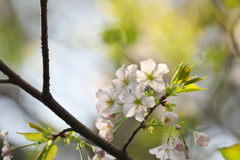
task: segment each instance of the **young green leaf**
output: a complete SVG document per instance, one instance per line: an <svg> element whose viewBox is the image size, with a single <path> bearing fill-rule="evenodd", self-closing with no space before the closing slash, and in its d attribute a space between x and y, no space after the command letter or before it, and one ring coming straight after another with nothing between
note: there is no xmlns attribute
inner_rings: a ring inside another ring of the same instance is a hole
<svg viewBox="0 0 240 160"><path fill-rule="evenodd" d="M198 91L202 90L206 90L208 89L198 87L198 86L194 84L190 84L186 86L185 86L182 88L180 88L176 89L175 93L190 92Z"/></svg>
<svg viewBox="0 0 240 160"><path fill-rule="evenodd" d="M29 126L29 127L34 129L40 132L44 132L44 129L32 123L28 122L26 122Z"/></svg>
<svg viewBox="0 0 240 160"><path fill-rule="evenodd" d="M190 78L190 74L192 67L192 66L187 65L185 66L184 67L181 71L178 77L177 84L181 84L189 80Z"/></svg>
<svg viewBox="0 0 240 160"><path fill-rule="evenodd" d="M41 141L43 138L43 133L24 133L16 132L19 134L23 134L21 135L25 136L26 139L30 141Z"/></svg>
<svg viewBox="0 0 240 160"><path fill-rule="evenodd" d="M173 74L171 82L172 84L176 84L178 80L179 75L183 68L182 63L180 63L175 69L173 73Z"/></svg>
<svg viewBox="0 0 240 160"><path fill-rule="evenodd" d="M151 125L156 125L157 124L157 120L156 119L152 119L150 122Z"/></svg>
<svg viewBox="0 0 240 160"><path fill-rule="evenodd" d="M193 77L192 77L187 81L183 84L185 86L190 84L195 83L202 80L206 78L206 76L202 78L198 77L199 76L195 76Z"/></svg>

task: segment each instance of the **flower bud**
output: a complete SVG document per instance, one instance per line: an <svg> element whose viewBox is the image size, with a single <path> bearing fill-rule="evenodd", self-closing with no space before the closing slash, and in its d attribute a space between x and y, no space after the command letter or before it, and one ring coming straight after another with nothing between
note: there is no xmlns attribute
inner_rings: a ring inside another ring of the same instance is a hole
<svg viewBox="0 0 240 160"><path fill-rule="evenodd" d="M190 153L188 149L185 149L184 151L185 159L189 159L189 155Z"/></svg>
<svg viewBox="0 0 240 160"><path fill-rule="evenodd" d="M14 151L14 149L6 147L5 145L2 149L3 152L2 152L1 156L3 157L10 156Z"/></svg>
<svg viewBox="0 0 240 160"><path fill-rule="evenodd" d="M176 130L181 130L181 126L178 124L176 124L175 127Z"/></svg>
<svg viewBox="0 0 240 160"><path fill-rule="evenodd" d="M207 134L201 132L199 133L200 132L196 132L193 134L195 139L195 144L196 142L198 146L201 147L207 147L209 142L210 142L210 140Z"/></svg>
<svg viewBox="0 0 240 160"><path fill-rule="evenodd" d="M115 118L116 114L117 113L114 113L110 114L107 118L112 120L113 119Z"/></svg>
<svg viewBox="0 0 240 160"><path fill-rule="evenodd" d="M185 146L181 140L177 139L176 139L172 141L172 143L175 149L180 152L180 151L184 151L185 150Z"/></svg>

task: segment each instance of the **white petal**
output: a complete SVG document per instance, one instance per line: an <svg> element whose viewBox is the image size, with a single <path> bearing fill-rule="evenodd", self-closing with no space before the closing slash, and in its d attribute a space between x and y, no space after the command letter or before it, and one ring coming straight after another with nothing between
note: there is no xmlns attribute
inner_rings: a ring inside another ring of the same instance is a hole
<svg viewBox="0 0 240 160"><path fill-rule="evenodd" d="M161 80L157 79L154 79L151 83L150 87L151 86L156 92L161 92L165 89L165 85L162 79Z"/></svg>
<svg viewBox="0 0 240 160"><path fill-rule="evenodd" d="M146 78L146 76L144 72L138 70L136 71L137 77L137 79L139 82L145 80Z"/></svg>
<svg viewBox="0 0 240 160"><path fill-rule="evenodd" d="M157 65L155 69L155 72L153 72L157 75L155 76L163 76L161 75L165 74L169 72L169 69L168 69L166 64L163 64L161 63Z"/></svg>
<svg viewBox="0 0 240 160"><path fill-rule="evenodd" d="M141 111L136 113L135 118L137 121L142 122L144 119L144 114L147 112L143 110Z"/></svg>
<svg viewBox="0 0 240 160"><path fill-rule="evenodd" d="M168 153L169 151L169 157L168 158L172 160L179 160L179 159L175 153L174 154L173 150L169 150Z"/></svg>
<svg viewBox="0 0 240 160"><path fill-rule="evenodd" d="M116 106L112 107L111 111L111 115L113 113L119 112L122 112L123 108L122 110L122 106L118 105L114 105Z"/></svg>
<svg viewBox="0 0 240 160"><path fill-rule="evenodd" d="M131 117L135 115L136 111L136 109L134 105L132 104L125 104L123 107L123 112L126 117Z"/></svg>
<svg viewBox="0 0 240 160"><path fill-rule="evenodd" d="M163 149L161 150L159 150L161 151L157 153L156 156L158 158L162 160L167 160L168 158L168 157L165 150Z"/></svg>
<svg viewBox="0 0 240 160"><path fill-rule="evenodd" d="M133 94L125 91L126 92L122 93L121 97L122 95L122 101L123 99L124 103L132 103L134 101L135 97Z"/></svg>
<svg viewBox="0 0 240 160"><path fill-rule="evenodd" d="M141 84L139 84L136 86L136 90L135 94L139 99L143 94L143 92L145 88L145 86Z"/></svg>
<svg viewBox="0 0 240 160"><path fill-rule="evenodd" d="M102 89L99 89L96 93L97 100L98 98L99 100L102 99L107 99L108 98Z"/></svg>
<svg viewBox="0 0 240 160"><path fill-rule="evenodd" d="M112 80L112 85L115 92L116 90L117 89L121 87L122 87L122 83L121 83L120 79L116 79Z"/></svg>
<svg viewBox="0 0 240 160"><path fill-rule="evenodd" d="M147 95L145 99L144 97L141 102L143 103L145 107L150 108L154 106L155 105L154 98L155 97L147 97Z"/></svg>
<svg viewBox="0 0 240 160"><path fill-rule="evenodd" d="M141 70L141 71L145 72L152 71L156 66L156 64L154 60L150 59L146 60L140 62Z"/></svg>
<svg viewBox="0 0 240 160"><path fill-rule="evenodd" d="M103 101L98 101L96 105L97 113L99 114L103 114L103 111L107 108L109 107L105 105L107 104Z"/></svg>
<svg viewBox="0 0 240 160"><path fill-rule="evenodd" d="M150 149L149 152L151 154L156 154L160 151L159 147L155 147L155 148Z"/></svg>
<svg viewBox="0 0 240 160"><path fill-rule="evenodd" d="M133 64L134 65L129 65L127 68L128 72L129 70L129 75L136 74L137 69L137 65Z"/></svg>
<svg viewBox="0 0 240 160"><path fill-rule="evenodd" d="M104 158L102 159L105 160L115 160L115 157L112 156L106 153Z"/></svg>
<svg viewBox="0 0 240 160"><path fill-rule="evenodd" d="M124 78L128 75L128 71L124 68L124 65L116 71L116 76L120 79Z"/></svg>
<svg viewBox="0 0 240 160"><path fill-rule="evenodd" d="M5 160L11 160L11 156L6 156L2 159Z"/></svg>

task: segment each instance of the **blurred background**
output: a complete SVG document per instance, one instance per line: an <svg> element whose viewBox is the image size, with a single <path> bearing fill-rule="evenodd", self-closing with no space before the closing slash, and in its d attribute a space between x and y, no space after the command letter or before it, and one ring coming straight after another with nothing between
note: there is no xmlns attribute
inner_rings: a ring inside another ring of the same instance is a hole
<svg viewBox="0 0 240 160"><path fill-rule="evenodd" d="M51 91L56 100L83 123L97 132L94 125L97 115L95 105L97 101L95 94L99 88L104 89L115 77L115 71L124 64L126 66L133 64L139 65L140 61L152 58L158 63L166 63L171 71L163 77L166 83L170 81L173 70L180 62L194 64L191 75L207 76L206 80L198 83L199 86L209 90L192 93L185 93L178 96L169 98L168 102L177 104L175 111L180 115L180 121L185 121L185 124L194 130L207 133L211 140L209 146L205 148L197 147L189 130L183 130L189 147L191 160L223 160L223 156L216 149L229 146L239 142L240 134L240 29L239 21L240 11L240 0L147 0L67 0L51 0L48 4L48 18L50 59ZM40 38L39 2L30 0L0 0L0 57L4 62L24 79L38 89L42 89L42 66ZM39 102L16 86L5 84L0 84L0 129L9 131L10 144L16 146L30 143L15 132L34 132L34 130L28 127L25 121L31 122L43 127L49 126L59 132L69 127L65 123ZM148 154L148 150L165 142L167 134L159 129L155 129L153 135L149 134L147 130L141 130L129 147L128 152L137 160L155 160L156 156ZM121 148L126 142L132 132L139 124L131 117L117 133L113 143ZM71 147L67 147L59 140L59 149L55 160L61 160L65 159L72 160L80 159L79 154L75 149L76 144L72 143ZM13 159L26 159L35 147L18 150L13 154ZM160 106L152 117L160 120L163 111ZM1 72L0 78L6 78Z"/></svg>

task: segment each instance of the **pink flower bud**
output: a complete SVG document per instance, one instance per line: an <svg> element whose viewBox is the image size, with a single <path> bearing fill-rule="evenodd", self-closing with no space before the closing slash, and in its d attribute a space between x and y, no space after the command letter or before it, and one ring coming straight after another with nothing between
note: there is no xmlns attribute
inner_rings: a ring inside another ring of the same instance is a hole
<svg viewBox="0 0 240 160"><path fill-rule="evenodd" d="M112 120L113 119L115 118L116 114L117 113L114 113L110 114L107 118Z"/></svg>
<svg viewBox="0 0 240 160"><path fill-rule="evenodd" d="M2 152L1 156L4 157L12 155L12 154L14 151L14 149L6 147L5 145L2 149L3 152Z"/></svg>
<svg viewBox="0 0 240 160"><path fill-rule="evenodd" d="M184 150L185 159L189 159L189 154L190 154L189 150Z"/></svg>
<svg viewBox="0 0 240 160"><path fill-rule="evenodd" d="M172 143L175 149L180 152L180 151L184 151L185 150L185 146L181 140L177 139L176 139L172 141Z"/></svg>
<svg viewBox="0 0 240 160"><path fill-rule="evenodd" d="M196 142L198 146L203 147L207 147L209 142L210 142L210 140L207 134L201 132L199 133L200 132L196 132L193 134L195 139L195 144Z"/></svg>
<svg viewBox="0 0 240 160"><path fill-rule="evenodd" d="M181 130L181 126L178 124L176 124L175 127L176 130Z"/></svg>

